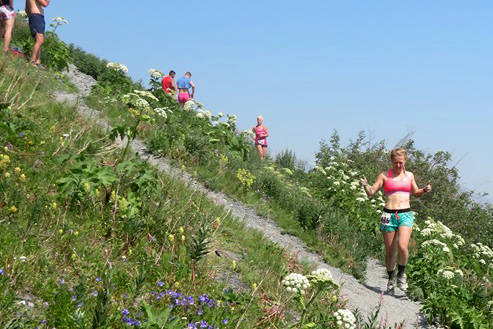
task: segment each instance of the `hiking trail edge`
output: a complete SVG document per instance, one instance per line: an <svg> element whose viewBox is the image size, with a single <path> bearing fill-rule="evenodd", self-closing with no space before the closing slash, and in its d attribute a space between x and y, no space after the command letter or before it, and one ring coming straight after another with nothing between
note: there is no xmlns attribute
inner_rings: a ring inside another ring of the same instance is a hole
<svg viewBox="0 0 493 329"><path fill-rule="evenodd" d="M295 255L300 262L310 263L317 267L322 267L330 270L336 283L341 286L341 295L348 303L349 308L353 310L357 309L365 316L370 315L381 302L381 309L378 322L392 326L404 322L404 328L425 328L429 327L419 310L419 303L410 300L402 294L388 295L383 293L387 285L386 269L377 260L369 260L367 268L365 282L361 283L352 276L343 272L339 269L326 264L320 256L309 251L304 242L294 236L283 234L281 229L270 219L257 214L256 210L228 197L223 193L209 190L187 173L171 165L167 159L154 157L148 153L144 142L136 138L131 144L132 150L164 173L183 181L193 190L204 194L216 204L224 207L224 209L234 216L247 227L260 231L266 238ZM105 130L111 129L109 122L102 116L101 112L89 108L84 102L83 98L89 95L92 87L96 82L93 78L78 71L75 66L70 65L69 70L66 74L79 90L78 94L71 94L66 92L58 91L54 94L58 102L66 102L77 108L81 115L94 121ZM117 146L124 147L126 141L116 140Z"/></svg>

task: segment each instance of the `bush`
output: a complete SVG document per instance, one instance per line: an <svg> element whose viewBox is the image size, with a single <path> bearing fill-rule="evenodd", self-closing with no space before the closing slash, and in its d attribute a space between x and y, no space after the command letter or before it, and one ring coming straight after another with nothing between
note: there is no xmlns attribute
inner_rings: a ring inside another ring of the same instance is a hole
<svg viewBox="0 0 493 329"><path fill-rule="evenodd" d="M75 46L73 43L69 45L70 56L74 64L81 72L91 76L92 77L97 80L100 75L106 70L107 61L101 60L96 56L92 54L88 53L84 51L80 48Z"/></svg>

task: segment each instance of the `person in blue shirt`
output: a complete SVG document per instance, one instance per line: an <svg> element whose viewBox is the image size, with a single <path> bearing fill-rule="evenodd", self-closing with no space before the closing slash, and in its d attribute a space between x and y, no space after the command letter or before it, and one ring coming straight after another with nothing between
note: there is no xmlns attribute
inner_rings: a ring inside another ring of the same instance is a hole
<svg viewBox="0 0 493 329"><path fill-rule="evenodd" d="M176 84L178 88L178 103L183 104L190 100L194 98L195 89L195 85L191 79L192 74L190 72L186 72L185 76L181 78L176 81ZM190 89L192 89L191 95L190 93Z"/></svg>

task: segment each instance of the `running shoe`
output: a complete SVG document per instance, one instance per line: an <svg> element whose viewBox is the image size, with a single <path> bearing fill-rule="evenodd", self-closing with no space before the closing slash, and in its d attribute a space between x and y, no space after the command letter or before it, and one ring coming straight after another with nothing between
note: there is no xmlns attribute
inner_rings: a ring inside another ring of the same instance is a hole
<svg viewBox="0 0 493 329"><path fill-rule="evenodd" d="M397 279L397 286L404 292L406 292L408 288L407 279L406 274L401 275L403 276L398 276Z"/></svg>
<svg viewBox="0 0 493 329"><path fill-rule="evenodd" d="M387 292L393 293L395 290L396 285L396 281L395 277L393 278L389 278L387 286Z"/></svg>

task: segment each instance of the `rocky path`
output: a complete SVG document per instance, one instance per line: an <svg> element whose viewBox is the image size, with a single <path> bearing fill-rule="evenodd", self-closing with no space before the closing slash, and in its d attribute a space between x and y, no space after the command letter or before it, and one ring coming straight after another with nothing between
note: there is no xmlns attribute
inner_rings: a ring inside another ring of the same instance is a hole
<svg viewBox="0 0 493 329"><path fill-rule="evenodd" d="M136 140L131 144L132 150L163 172L185 182L191 189L205 194L218 205L222 206L246 226L262 232L265 237L297 256L299 262L307 262L319 267L328 268L332 273L335 281L342 286L341 293L353 310L358 309L364 314L370 314L380 302L381 304L380 322L392 325L404 322L404 328L423 328L428 327L419 312L419 304L411 301L402 295L391 295L383 294L382 290L386 287L386 275L385 268L376 261L372 260L368 265L365 283L360 283L353 277L325 263L320 256L309 251L305 244L298 238L290 235L282 234L280 228L269 218L259 216L255 210L237 201L230 198L223 193L209 190L185 172L172 166L166 159L153 157L147 153L144 141ZM79 94L71 94L63 92L57 92L55 96L59 102L66 102L76 107L82 115L93 120L104 129L110 129L108 121L97 111L91 109L84 103L83 98L89 94L92 86L96 83L94 79L77 71L72 65L67 75L79 90ZM118 145L123 146L125 141L117 141Z"/></svg>

